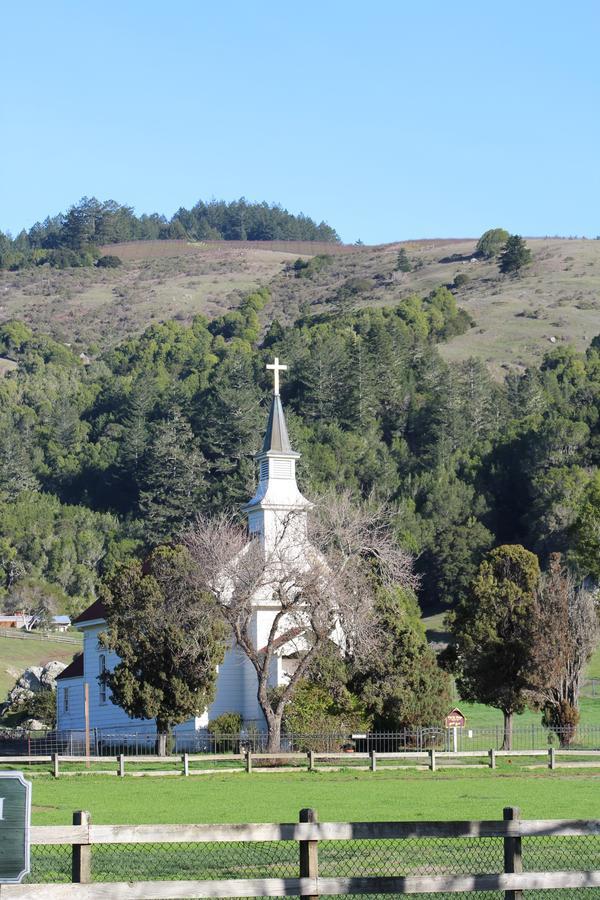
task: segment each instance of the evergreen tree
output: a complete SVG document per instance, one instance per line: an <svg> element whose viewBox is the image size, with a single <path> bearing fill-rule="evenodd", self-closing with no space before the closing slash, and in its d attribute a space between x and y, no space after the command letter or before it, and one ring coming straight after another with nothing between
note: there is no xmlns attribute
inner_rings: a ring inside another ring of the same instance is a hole
<svg viewBox="0 0 600 900"><path fill-rule="evenodd" d="M518 235L511 235L506 242L500 255L499 264L499 271L504 274L517 273L524 267L531 263L532 256L531 251L526 245L522 237Z"/></svg>
<svg viewBox="0 0 600 900"><path fill-rule="evenodd" d="M446 662L457 676L457 686L462 698L468 701L483 703L499 708L504 714L504 734L503 749L512 749L512 715L523 711L530 700L528 693L533 669L535 592L540 580L539 564L536 556L519 545L503 545L491 551L480 567L468 596L448 618L453 642L444 655Z"/></svg>
<svg viewBox="0 0 600 900"><path fill-rule="evenodd" d="M412 266L409 259L405 248L403 246L398 252L397 256L396 269L401 272L406 273L412 271Z"/></svg>
<svg viewBox="0 0 600 900"><path fill-rule="evenodd" d="M375 611L378 635L377 648L362 665L360 663L351 685L372 717L375 731L396 731L407 728L440 724L450 705L450 680L447 674L439 668L433 650L428 646L415 597L406 591L380 591Z"/></svg>
<svg viewBox="0 0 600 900"><path fill-rule="evenodd" d="M196 587L193 562L184 547L177 546L173 548L159 547L142 563L135 561L123 564L103 585L100 594L107 616L107 631L100 636L101 645L118 653L120 662L103 677L112 692L111 700L133 717L156 718L159 754L166 754L168 736L173 726L195 715L201 715L214 698L218 665L223 661L227 630L214 602Z"/></svg>
<svg viewBox="0 0 600 900"><path fill-rule="evenodd" d="M152 438L144 457L144 470L142 478L139 505L140 513L144 518L146 537L151 544L166 538L170 538L191 522L195 514L199 512L200 505L205 489L206 462L197 446L190 426L178 410L174 410L169 418L158 422L153 428Z"/></svg>

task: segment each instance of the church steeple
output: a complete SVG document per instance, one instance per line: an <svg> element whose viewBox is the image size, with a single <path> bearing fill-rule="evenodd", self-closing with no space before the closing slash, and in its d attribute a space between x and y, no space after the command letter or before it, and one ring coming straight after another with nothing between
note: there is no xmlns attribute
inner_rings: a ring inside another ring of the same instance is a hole
<svg viewBox="0 0 600 900"><path fill-rule="evenodd" d="M276 356L273 364L269 364L265 367L274 373L274 390L266 430L261 449L256 455L259 466L259 483L255 495L242 509L248 516L249 531L266 536L270 533L277 533L268 524L275 525L275 519L281 520L283 514L293 511L304 512L310 507L310 503L301 495L296 482L295 466L300 454L292 450L279 393L279 372L287 370L287 366L279 365L279 360Z"/></svg>

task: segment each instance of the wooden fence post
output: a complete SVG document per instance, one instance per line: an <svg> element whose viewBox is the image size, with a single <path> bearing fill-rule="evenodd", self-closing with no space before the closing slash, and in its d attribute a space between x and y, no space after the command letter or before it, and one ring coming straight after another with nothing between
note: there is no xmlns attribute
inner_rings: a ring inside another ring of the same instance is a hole
<svg viewBox="0 0 600 900"><path fill-rule="evenodd" d="M252 754L250 749L248 749L246 755L246 771L249 775L252 771Z"/></svg>
<svg viewBox="0 0 600 900"><path fill-rule="evenodd" d="M91 883L91 845L87 843L72 845L72 883ZM91 822L91 817L89 812L85 811L75 811L73 814L73 825L82 825L89 826Z"/></svg>
<svg viewBox="0 0 600 900"><path fill-rule="evenodd" d="M504 837L504 873L520 873L523 871L522 862L522 841L521 837ZM503 813L504 821L520 821L520 809L517 807L505 807ZM519 890L505 890L505 900L523 900L523 891Z"/></svg>
<svg viewBox="0 0 600 900"><path fill-rule="evenodd" d="M548 752L549 756L548 763L548 768L552 770L556 769L556 761L555 748L551 747Z"/></svg>
<svg viewBox="0 0 600 900"><path fill-rule="evenodd" d="M125 757L122 753L118 755L118 767L119 765L118 773L120 777L124 777L125 773Z"/></svg>
<svg viewBox="0 0 600 900"><path fill-rule="evenodd" d="M318 878L319 873L318 854L318 841L312 840L299 841L299 874L301 878L306 877ZM299 823L318 823L318 817L317 811L311 808L301 809L299 815ZM319 900L319 895L301 895L302 900Z"/></svg>
<svg viewBox="0 0 600 900"><path fill-rule="evenodd" d="M185 753L184 751L182 759L183 765L183 775L185 776L189 776L189 755L186 751Z"/></svg>
<svg viewBox="0 0 600 900"><path fill-rule="evenodd" d="M374 772L375 772L377 767L376 756L376 751L372 750L370 752L370 770Z"/></svg>
<svg viewBox="0 0 600 900"><path fill-rule="evenodd" d="M58 778L59 776L59 757L58 753L53 753L52 755L53 773L53 777Z"/></svg>
<svg viewBox="0 0 600 900"><path fill-rule="evenodd" d="M429 767L431 771L436 771L436 765L435 748L430 748L429 755Z"/></svg>
<svg viewBox="0 0 600 900"><path fill-rule="evenodd" d="M314 752L313 750L309 750L307 756L308 754L308 771L312 771L311 772L315 770L314 761Z"/></svg>
<svg viewBox="0 0 600 900"><path fill-rule="evenodd" d="M489 751L489 765L491 769L495 769L496 767L496 751L493 747Z"/></svg>

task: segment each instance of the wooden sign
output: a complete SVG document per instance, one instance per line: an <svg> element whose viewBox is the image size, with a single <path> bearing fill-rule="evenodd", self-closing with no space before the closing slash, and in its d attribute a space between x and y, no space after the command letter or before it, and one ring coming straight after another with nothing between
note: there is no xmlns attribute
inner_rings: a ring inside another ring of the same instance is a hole
<svg viewBox="0 0 600 900"><path fill-rule="evenodd" d="M445 718L444 723L446 728L464 727L466 723L466 718L458 708L454 708Z"/></svg>
<svg viewBox="0 0 600 900"><path fill-rule="evenodd" d="M25 780L22 773L14 771L0 772L0 883L19 883L30 870L30 847L31 783Z"/></svg>

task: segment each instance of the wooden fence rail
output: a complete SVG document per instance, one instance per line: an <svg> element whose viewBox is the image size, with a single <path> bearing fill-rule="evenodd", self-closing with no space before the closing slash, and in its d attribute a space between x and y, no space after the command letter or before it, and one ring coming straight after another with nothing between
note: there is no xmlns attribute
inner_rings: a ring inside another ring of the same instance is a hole
<svg viewBox="0 0 600 900"><path fill-rule="evenodd" d="M451 893L501 890L508 900L521 900L522 891L532 889L558 890L600 886L600 871L582 871L522 872L522 842L523 837L600 837L600 820L552 820L522 821L517 807L506 807L501 821L319 823L316 810L301 809L298 823L157 825L93 825L88 812L74 812L72 826L31 826L30 837L32 846L70 844L72 848L72 884L0 885L0 900L153 900L196 898L265 897L299 896L305 900L318 900L320 895ZM298 842L298 877L213 880L170 880L93 883L92 847L98 845L246 842ZM319 841L394 840L416 838L504 839L504 871L495 873L332 877L319 875Z"/></svg>
<svg viewBox="0 0 600 900"><path fill-rule="evenodd" d="M256 762L273 761L281 771L281 763L305 763L309 771L317 771L319 761L322 768L331 769L333 762L351 764L353 768L376 771L379 762L389 769L416 768L429 768L432 772L443 767L488 767L495 770L498 758L545 758L547 767L552 770L562 766L600 766L600 750L571 750L563 749L502 751L494 749L475 751L438 751L432 748L426 751L411 751L352 753L320 751L267 753L250 751L233 754L184 753L176 756L132 755L125 754L94 756L55 754L23 756L0 756L0 764L36 765L51 764L54 776L78 774L61 769L61 764L85 764L90 774L114 774L122 777L127 773L126 764L131 762L135 767L134 774L144 774L144 765L159 763L177 765L178 769L155 771L155 775L183 775L206 774L217 769L190 769L190 762L235 764L234 768L221 767L220 771L273 771L267 766L255 767ZM100 771L88 768L92 764L104 763L107 767L111 762L116 763L115 769ZM473 760L465 763L460 760Z"/></svg>

